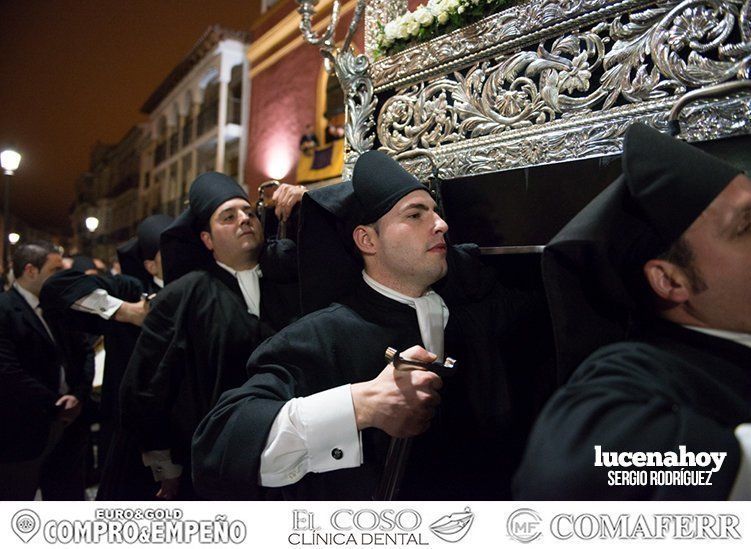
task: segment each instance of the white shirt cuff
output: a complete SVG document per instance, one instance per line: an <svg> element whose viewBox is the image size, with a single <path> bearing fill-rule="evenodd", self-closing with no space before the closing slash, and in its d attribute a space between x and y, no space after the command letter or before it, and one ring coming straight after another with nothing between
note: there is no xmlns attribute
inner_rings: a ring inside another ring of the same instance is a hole
<svg viewBox="0 0 751 549"><path fill-rule="evenodd" d="M171 479L181 476L183 469L182 465L174 464L171 460L171 450L155 450L142 453L142 460L145 466L150 467L155 481Z"/></svg>
<svg viewBox="0 0 751 549"><path fill-rule="evenodd" d="M308 448L310 472L323 472L345 468L358 467L362 462L361 443L357 427L350 386L349 384L315 394L302 399L299 404L299 417L302 423Z"/></svg>
<svg viewBox="0 0 751 549"><path fill-rule="evenodd" d="M98 315L106 320L111 318L123 303L120 299L110 296L105 289L98 289L90 294L76 301L70 308L79 311Z"/></svg>
<svg viewBox="0 0 751 549"><path fill-rule="evenodd" d="M259 481L262 486L277 487L293 484L309 472L322 472L359 466L362 462L361 438L356 425L350 385L345 385L307 397L292 399L283 406L272 425L260 462Z"/></svg>
<svg viewBox="0 0 751 549"><path fill-rule="evenodd" d="M734 432L739 444L741 451L741 460L736 479L728 499L731 500L742 500L746 501L751 500L751 422L737 426Z"/></svg>

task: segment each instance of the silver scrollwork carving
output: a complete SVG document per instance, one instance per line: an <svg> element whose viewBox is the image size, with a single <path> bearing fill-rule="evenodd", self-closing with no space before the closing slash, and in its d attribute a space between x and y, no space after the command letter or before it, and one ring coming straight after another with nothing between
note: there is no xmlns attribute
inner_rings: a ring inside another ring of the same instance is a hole
<svg viewBox="0 0 751 549"><path fill-rule="evenodd" d="M751 75L751 43L746 38L750 35L749 0L684 0L679 2L653 2L641 10L591 23L589 27L540 42L535 49L528 49L482 61L462 71L400 89L384 103L379 113L377 133L383 149L393 154L412 149L440 147L562 120L570 121L585 120L591 113L672 100L691 89ZM511 151L528 163L537 163L540 147L531 143ZM560 3L560 10L567 4L587 4L583 1ZM532 1L526 7L544 5Z"/></svg>
<svg viewBox="0 0 751 549"><path fill-rule="evenodd" d="M583 26L612 14L623 13L653 2L649 0L527 0L476 23L441 37L380 60L373 64L372 73L377 92L384 88L402 85L411 81L427 78L433 74L473 63L478 59L485 58L523 46L529 41L535 41L540 33L561 31L578 26Z"/></svg>

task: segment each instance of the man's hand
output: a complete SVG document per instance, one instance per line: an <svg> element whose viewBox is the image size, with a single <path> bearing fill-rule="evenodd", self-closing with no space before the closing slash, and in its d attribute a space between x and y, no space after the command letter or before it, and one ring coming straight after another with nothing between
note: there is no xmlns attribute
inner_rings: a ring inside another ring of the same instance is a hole
<svg viewBox="0 0 751 549"><path fill-rule="evenodd" d="M168 500L172 500L176 498L178 494L180 482L180 476L174 478L161 480L160 483L161 485L159 490L156 495L157 498Z"/></svg>
<svg viewBox="0 0 751 549"><path fill-rule="evenodd" d="M76 396L68 394L61 397L58 400L54 405L59 408L57 417L66 426L75 421L81 413L82 405Z"/></svg>
<svg viewBox="0 0 751 549"><path fill-rule="evenodd" d="M120 322L129 323L139 327L143 324L145 318L149 311L149 302L147 299L143 299L138 302L123 302L114 315L115 320Z"/></svg>
<svg viewBox="0 0 751 549"><path fill-rule="evenodd" d="M416 436L427 430L436 408L440 402L438 391L442 386L442 379L433 372L418 370L398 371L390 363L376 378L370 381L354 384L351 388L358 430L373 427L379 428L393 437L402 438ZM433 362L437 356L416 345L403 353L402 357L427 362Z"/></svg>
<svg viewBox="0 0 751 549"><path fill-rule="evenodd" d="M287 221L293 209L301 200L303 195L308 190L300 185L293 185L282 183L275 191L271 199L275 205L275 215L282 221Z"/></svg>

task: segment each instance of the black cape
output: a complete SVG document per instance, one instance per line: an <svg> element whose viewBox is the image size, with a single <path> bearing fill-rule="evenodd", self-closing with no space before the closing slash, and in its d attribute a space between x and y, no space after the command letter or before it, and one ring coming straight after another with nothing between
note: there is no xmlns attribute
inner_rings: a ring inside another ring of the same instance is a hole
<svg viewBox="0 0 751 549"><path fill-rule="evenodd" d="M191 497L189 445L194 429L223 391L241 385L247 378L245 366L248 357L258 344L289 322L297 310L296 284L276 284L265 272L261 280L261 318L249 314L237 281L231 274L215 264L209 271L195 271L166 286L153 302L123 378L120 394L121 424L125 432L132 434L138 449L138 461L141 451L171 449L173 462L186 466L181 482L182 497ZM117 464L108 465L107 475L121 475Z"/></svg>
<svg viewBox="0 0 751 549"><path fill-rule="evenodd" d="M309 395L347 383L356 383L374 378L385 367L384 350L389 346L402 350L421 343L415 310L378 294L360 281L352 294L327 308L307 315L260 346L248 362L252 378L240 388L226 392L195 433L193 450L194 478L199 495L213 499L271 498L308 499L371 499L380 477L390 437L376 428L363 431L364 465L321 474L310 473L295 484L279 489L263 489L257 485L260 457L270 428L281 407L291 398ZM520 335L529 333L527 315L536 308L527 297L496 285L478 301L470 301L463 291L444 293L451 311L445 333L445 352L459 361L456 375L445 381L440 409L428 432L416 438L399 499L494 499L508 497L510 475L519 456L523 429L519 430L509 389L509 375L522 364L515 363L512 351L524 346ZM477 282L459 286L465 290L478 290ZM461 278L461 269L454 269L453 276Z"/></svg>
<svg viewBox="0 0 751 549"><path fill-rule="evenodd" d="M707 335L665 322L655 321L642 325L645 337L609 345L595 352L576 370L568 384L560 389L545 407L531 435L524 459L514 481L514 496L520 499L585 500L614 499L727 499L738 471L740 451L733 431L737 425L751 421L751 378L748 374L751 361L751 349L727 340ZM603 451L678 452L679 445L685 445L688 451L728 452L722 468L711 476L712 486L609 486L607 467L594 467L594 445L601 445Z"/></svg>

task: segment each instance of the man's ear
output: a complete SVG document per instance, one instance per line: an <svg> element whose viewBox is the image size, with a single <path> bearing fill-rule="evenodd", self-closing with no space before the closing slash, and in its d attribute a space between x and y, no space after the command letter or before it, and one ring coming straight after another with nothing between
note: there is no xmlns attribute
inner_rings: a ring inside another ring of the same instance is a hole
<svg viewBox="0 0 751 549"><path fill-rule="evenodd" d="M22 276L25 276L31 279L32 279L39 273L39 269L30 263L27 263L24 267L22 271Z"/></svg>
<svg viewBox="0 0 751 549"><path fill-rule="evenodd" d="M371 227L360 225L354 229L352 236L356 246L363 255L372 255L376 252L375 241L375 236L376 238L375 230Z"/></svg>
<svg viewBox="0 0 751 549"><path fill-rule="evenodd" d="M211 236L211 234L207 231L203 231L200 233L200 237L202 241L206 247L209 251L213 251L213 242Z"/></svg>
<svg viewBox="0 0 751 549"><path fill-rule="evenodd" d="M691 295L691 288L689 279L681 269L673 263L659 259L651 259L643 266L643 271L649 285L654 293L663 300L678 304L688 301Z"/></svg>

